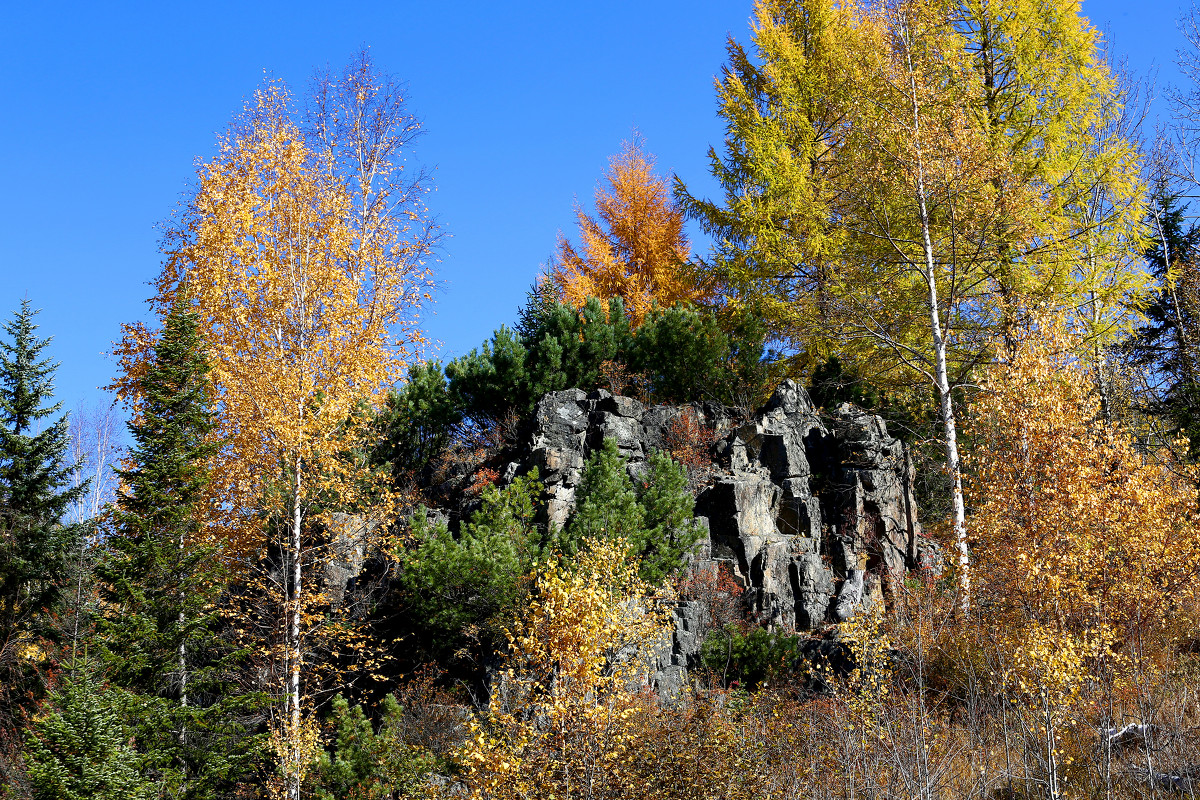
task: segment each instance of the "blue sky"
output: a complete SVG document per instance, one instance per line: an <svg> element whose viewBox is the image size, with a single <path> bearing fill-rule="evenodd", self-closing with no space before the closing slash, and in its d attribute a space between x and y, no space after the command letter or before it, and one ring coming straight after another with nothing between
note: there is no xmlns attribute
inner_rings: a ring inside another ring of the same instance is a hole
<svg viewBox="0 0 1200 800"><path fill-rule="evenodd" d="M122 322L140 319L158 263L156 225L171 213L194 172L194 161L210 156L216 136L267 72L300 90L317 65L341 66L362 45L369 45L378 66L410 83L410 107L426 125L415 158L433 169L437 189L428 203L451 238L446 240L438 270L442 286L424 326L446 357L473 348L501 323L511 322L540 266L552 254L558 230L573 234L573 201L588 201L608 158L636 126L665 173L676 172L698 190L709 190L705 151L722 137L711 83L723 63L725 36L748 37L749 0L575 3L357 2L180 2L171 3L5 3L0 13L0 304L5 318L26 294L41 310L41 333L55 336L58 395L67 407L100 400L114 364L104 357ZM1181 7L1175 2L1086 0L1082 10L1141 74L1159 67L1159 86L1176 80L1172 62L1181 41L1174 24Z"/></svg>

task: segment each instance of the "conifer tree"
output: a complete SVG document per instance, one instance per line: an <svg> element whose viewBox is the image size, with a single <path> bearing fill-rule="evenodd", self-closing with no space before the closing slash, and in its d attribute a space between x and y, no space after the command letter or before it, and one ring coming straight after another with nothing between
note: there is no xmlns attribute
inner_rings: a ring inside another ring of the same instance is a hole
<svg viewBox="0 0 1200 800"><path fill-rule="evenodd" d="M168 316L148 370L139 378L140 415L128 425L133 442L126 469L118 470L123 486L119 494L108 552L97 570L101 580L101 597L116 612L101 622L102 640L110 652L122 655L109 666L113 678L128 688L151 693L162 692L167 675L177 683L174 693L183 705L187 705L187 639L211 601L215 583L213 550L197 540L208 481L207 460L216 448L211 438L214 422L209 403L208 365L201 349L195 315L177 308Z"/></svg>
<svg viewBox="0 0 1200 800"><path fill-rule="evenodd" d="M724 188L724 203L696 199L677 183L677 200L719 242L714 263L735 304L761 307L777 338L791 340L797 368L811 368L826 349L888 390L916 394L932 383L938 399L963 609L970 608L970 564L953 394L1000 345L1011 347L1024 314L1037 304L1088 309L1090 330L1110 336L1126 312L1115 299L1139 292L1144 280L1124 266L1137 247L1141 189L1137 155L1121 135L1098 135L1117 108L1112 77L1099 57L1098 36L1071 1L981 3L940 0L887 3L870 0L760 0L756 5L753 54L731 42L730 61L718 90L727 130L725 158L712 153L713 172ZM1105 194L1104 210L1077 201L1092 191Z"/></svg>
<svg viewBox="0 0 1200 800"><path fill-rule="evenodd" d="M209 373L195 314L178 304L169 313L149 364L138 380L139 415L128 425L133 442L126 468L118 471L123 484L113 516L113 534L96 570L103 607L109 611L96 623L101 656L112 684L137 697L141 710L135 723L152 768L175 778L181 796L202 797L236 770L236 759L245 756L244 735L230 716L231 707L246 699L218 680L222 659L236 655L215 639L215 602L225 581L217 550L204 540L202 521L208 500L209 460L216 448Z"/></svg>
<svg viewBox="0 0 1200 800"><path fill-rule="evenodd" d="M1126 344L1126 349L1135 364L1146 369L1154 385L1144 410L1164 419L1172 429L1182 432L1190 441L1191 458L1195 460L1200 442L1200 345L1197 339L1200 327L1200 273L1194 260L1200 241L1200 229L1186 221L1186 206L1160 186L1153 201L1149 220L1155 237L1145 256L1147 265L1159 289L1143 311L1147 321Z"/></svg>
<svg viewBox="0 0 1200 800"><path fill-rule="evenodd" d="M26 737L28 770L33 800L148 800L156 795L153 786L141 774L139 756L129 744L130 732L121 719L117 694L99 684L93 675L91 667L82 661L69 663L69 676L52 694L49 702L50 712L40 716Z"/></svg>
<svg viewBox="0 0 1200 800"><path fill-rule="evenodd" d="M73 500L85 490L87 485L70 488L70 465L67 461L68 425L66 414L46 424L61 408L52 402L54 373L58 365L42 355L51 340L36 337L35 312L27 298L3 329L9 341L0 341L0 668L4 668L2 710L6 716L17 710L13 705L24 684L18 666L39 648L35 647L37 616L57 602L67 576L79 529L62 522Z"/></svg>
<svg viewBox="0 0 1200 800"><path fill-rule="evenodd" d="M563 543L568 553L573 554L588 541L623 541L638 562L640 578L652 584L657 584L680 568L687 554L699 539L701 532L693 520L694 500L687 490L686 470L663 451L654 451L648 459L646 477L636 485L627 472L625 460L620 453L615 440L606 437L602 447L592 454L584 471L578 490L578 509L569 524Z"/></svg>
<svg viewBox="0 0 1200 800"><path fill-rule="evenodd" d="M711 301L711 291L688 266L689 244L683 230L683 214L672 202L664 179L654 174L654 159L644 151L640 137L624 144L621 154L612 158L603 178L608 188L598 187L595 196L597 218L576 207L581 242L577 247L560 235L558 250L546 280L561 301L575 308L584 306L592 296L605 301L620 296L634 328L640 325L653 308Z"/></svg>

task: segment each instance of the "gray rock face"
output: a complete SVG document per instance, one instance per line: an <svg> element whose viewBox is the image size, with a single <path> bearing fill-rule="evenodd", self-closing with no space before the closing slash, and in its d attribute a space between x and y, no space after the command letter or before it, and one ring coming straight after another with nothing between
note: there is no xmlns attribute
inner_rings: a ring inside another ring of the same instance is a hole
<svg viewBox="0 0 1200 800"><path fill-rule="evenodd" d="M888 434L883 420L845 403L825 418L818 414L802 386L787 380L750 421L739 421L732 410L711 404L646 407L632 398L571 390L547 394L537 406L525 464L513 462L504 472L504 481L536 465L545 483L548 523L563 526L574 508L575 492L587 457L607 438L614 438L634 478L644 473L646 459L653 450L679 447L680 421L686 415L708 434L699 447L713 462L697 495L696 514L707 518L710 532L706 559L728 566L740 587L750 616L762 624L795 632L849 619L870 603L886 602L890 584L914 569L940 570L941 558L934 544L922 538L913 495L913 469L902 443ZM675 639L660 654L656 683L668 691L681 680L679 671L693 663L709 623L696 602L683 602L675 610Z"/></svg>
<svg viewBox="0 0 1200 800"><path fill-rule="evenodd" d="M378 521L340 512L332 514L326 526L329 543L329 557L324 566L323 582L331 605L334 609L341 608L348 592L353 592L358 579L364 572L364 566L369 556L371 538L379 525Z"/></svg>

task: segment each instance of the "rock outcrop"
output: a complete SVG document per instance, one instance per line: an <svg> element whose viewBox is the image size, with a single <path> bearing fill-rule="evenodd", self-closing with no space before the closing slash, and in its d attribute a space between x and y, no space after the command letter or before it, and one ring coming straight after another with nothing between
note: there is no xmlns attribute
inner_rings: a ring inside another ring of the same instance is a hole
<svg viewBox="0 0 1200 800"><path fill-rule="evenodd" d="M636 400L602 391L567 390L548 394L538 403L524 452L501 472L505 481L536 466L546 486L547 523L563 525L573 509L576 490L588 455L607 438L614 439L634 478L644 473L647 455L656 448L702 454L703 483L697 490L696 514L706 522L710 534L693 566L697 569L725 569L735 577L751 617L763 625L792 631L811 630L852 617L864 604L885 602L889 582L916 568L939 569L940 559L935 546L922 537L912 490L913 468L902 443L888 434L883 420L847 404L820 416L802 387L789 380L780 386L767 404L749 420L740 420L731 409L709 403L647 407ZM709 622L698 602L682 603L676 611L676 634L660 660L658 682L671 685L694 660Z"/></svg>

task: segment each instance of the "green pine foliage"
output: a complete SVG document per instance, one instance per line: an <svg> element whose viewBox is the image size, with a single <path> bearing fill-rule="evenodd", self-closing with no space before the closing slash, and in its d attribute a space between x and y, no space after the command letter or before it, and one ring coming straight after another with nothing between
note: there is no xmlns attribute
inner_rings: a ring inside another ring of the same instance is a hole
<svg viewBox="0 0 1200 800"><path fill-rule="evenodd" d="M648 460L646 476L635 483L628 473L625 460L612 439L606 439L602 447L589 458L577 491L577 510L568 524L562 547L569 555L587 538L624 539L640 563L639 574L647 582L657 584L680 569L704 531L694 522L694 499L688 491L686 470L661 451L654 451Z"/></svg>
<svg viewBox="0 0 1200 800"><path fill-rule="evenodd" d="M548 534L536 521L542 485L535 470L501 489L491 486L484 488L481 506L454 536L443 521L431 522L422 508L413 518L411 543L396 555L401 564L399 582L406 613L416 629L413 643L436 658L448 659L467 645L469 630L485 645L485 650L499 642L500 627L518 607L528 591L527 577L552 543Z"/></svg>
<svg viewBox="0 0 1200 800"><path fill-rule="evenodd" d="M142 776L142 758L130 744L132 732L122 719L120 693L106 688L97 681L90 665L81 660L67 664L67 677L50 696L46 706L26 735L26 759L33 800L147 800L158 795L156 787Z"/></svg>
<svg viewBox="0 0 1200 800"><path fill-rule="evenodd" d="M754 315L724 311L721 316L690 306L678 305L671 308L653 312L634 334L628 359L629 371L646 376L654 401L676 403L709 400L745 409L752 409L765 400L775 376L771 365L779 355L765 350L766 328Z"/></svg>
<svg viewBox="0 0 1200 800"><path fill-rule="evenodd" d="M610 388L604 372L609 365L624 373L639 389L642 399L660 403L681 403L707 399L749 409L763 401L775 375L770 365L778 356L765 351L766 328L750 314L725 314L725 320L711 311L684 305L654 310L640 326L633 329L620 297L605 303L593 298L580 309L557 302L535 289L515 329L502 325L484 345L442 366L439 362L426 362L411 369L408 382L391 394L376 420L379 442L372 455L373 464L390 471L397 486L429 477L438 457L466 427L487 428L514 413L525 418L545 393L572 388Z"/></svg>
<svg viewBox="0 0 1200 800"><path fill-rule="evenodd" d="M573 387L589 388L600 384L602 363L616 360L629 349L631 332L628 319L620 299L614 299L606 306L594 299L579 310L557 303L550 305L525 322L522 333L503 326L481 348L451 362L446 367L450 390L458 399L467 416L477 421L499 420L510 408L525 415L545 393Z"/></svg>
<svg viewBox="0 0 1200 800"><path fill-rule="evenodd" d="M731 624L720 630L710 632L702 642L700 658L702 664L725 685L734 685L752 692L765 683L794 678L802 659L800 646L805 637L783 631L772 631L756 626L745 627Z"/></svg>
<svg viewBox="0 0 1200 800"><path fill-rule="evenodd" d="M400 389L391 391L375 423L380 430L380 440L373 455L375 463L387 465L395 483L401 484L417 476L426 476L435 458L449 443L454 432L463 421L463 411L450 393L444 369L439 361L417 363L410 369L408 381Z"/></svg>
<svg viewBox="0 0 1200 800"><path fill-rule="evenodd" d="M603 367L608 361L641 378L648 398L661 404L708 400L733 404L760 399L768 378L763 366L765 330L760 326L740 317L725 325L712 312L684 305L653 311L639 328L634 329L619 297L604 304L593 297L581 309L533 296L516 330L502 326L484 346L446 364L447 391L467 418L478 421L498 420L510 409L524 416L545 393L570 388L594 389L604 386Z"/></svg>
<svg viewBox="0 0 1200 800"><path fill-rule="evenodd" d="M441 760L429 750L405 741L402 722L404 710L393 694L384 697L382 717L377 731L359 704L351 707L345 698L339 695L332 702L331 721L334 733L331 749L322 753L313 775L312 796L318 800L388 800L420 796L419 791L427 784L429 774L443 766Z"/></svg>
<svg viewBox="0 0 1200 800"><path fill-rule="evenodd" d="M167 316L148 369L138 382L141 409L128 428L133 441L126 467L119 472L123 485L111 517L111 531L95 570L102 611L96 623L96 652L111 684L129 695L130 724L135 728L148 765L179 797L212 797L227 789L251 760L257 742L237 720L257 701L237 688L227 676L242 654L218 636L219 622L215 604L227 581L217 549L201 541L200 515L208 483L207 460L216 450L208 371L195 316L179 306Z"/></svg>
<svg viewBox="0 0 1200 800"><path fill-rule="evenodd" d="M645 525L645 511L640 502L632 480L627 473L625 460L612 439L605 439L602 448L597 450L589 457L576 493L577 507L567 527L566 550L572 556L587 539L627 540L633 552L640 552L639 544Z"/></svg>

